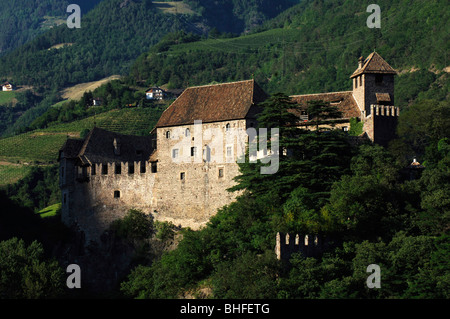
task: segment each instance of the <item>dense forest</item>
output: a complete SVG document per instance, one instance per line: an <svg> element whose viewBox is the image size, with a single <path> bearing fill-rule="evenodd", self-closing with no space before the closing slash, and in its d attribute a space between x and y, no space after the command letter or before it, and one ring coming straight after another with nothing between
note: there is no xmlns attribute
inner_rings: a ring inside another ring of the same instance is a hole
<svg viewBox="0 0 450 319"><path fill-rule="evenodd" d="M291 149L293 156L280 156L280 168L276 175L260 175L261 164L240 164L241 175L237 177L238 185L232 190L245 189L245 193L235 202L221 209L201 231L184 230L183 239L176 249L150 265L143 264L136 267L122 284L121 289L127 296L138 298L177 298L185 295L219 298L449 298L450 284L448 259L449 239L448 235L450 212L449 201L450 161L449 116L450 106L447 101L436 105L429 101L411 107L411 113L428 106L427 114L435 114L438 109L445 109L446 120L435 123L427 141L422 141L421 147L426 149L426 170L414 172L391 152L379 146L368 144L353 147L341 131L306 131L284 127L280 133L280 147ZM320 257L306 257L295 253L288 264L277 261L274 254L275 236L278 231L303 234L319 234L335 245ZM261 125L267 127L276 122L273 115L277 113L279 122L288 119L289 98L278 95L267 101L260 117ZM369 264L378 264L381 268L381 289L369 289L366 285L367 274L366 269ZM422 128L410 128L401 135L399 142L404 143ZM407 125L408 118L401 118L401 125ZM279 105L284 103L284 114L279 112ZM201 295L205 288L209 288L209 294Z"/></svg>
<svg viewBox="0 0 450 319"><path fill-rule="evenodd" d="M66 9L69 4L78 4L84 14L94 7L101 0L78 0L72 1L50 0L31 1L23 0L1 0L0 5L1 9L0 14L0 23L2 32L0 34L0 55L5 54L22 45L62 22L64 22L67 16Z"/></svg>
<svg viewBox="0 0 450 319"><path fill-rule="evenodd" d="M447 5L445 1L415 1L408 5L401 2L381 1L380 5L383 9L381 29L369 29L366 25L366 7L357 1L347 1L343 2L306 0L284 12L278 17L268 22L254 33L237 38L223 38L219 36L196 42L155 47L148 53L141 56L131 68L131 77L137 81L160 85L169 83L172 87L181 87L254 78L269 93L300 94L348 90L350 86L349 77L357 66L358 57L367 55L375 50L402 74L396 78L396 104L401 107L419 96L426 98L445 99L448 92L448 73L442 71L448 64L447 55L449 39L448 10L440 10Z"/></svg>

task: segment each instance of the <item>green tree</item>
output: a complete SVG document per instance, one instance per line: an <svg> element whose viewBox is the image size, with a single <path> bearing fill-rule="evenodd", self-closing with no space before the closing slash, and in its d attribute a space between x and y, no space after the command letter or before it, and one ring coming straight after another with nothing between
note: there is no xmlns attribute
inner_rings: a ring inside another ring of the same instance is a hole
<svg viewBox="0 0 450 319"><path fill-rule="evenodd" d="M16 238L0 242L0 299L30 299L53 298L61 297L64 291L64 272L55 260L44 260L44 251L41 244L36 241L27 246L23 240Z"/></svg>
<svg viewBox="0 0 450 319"><path fill-rule="evenodd" d="M152 236L153 230L153 220L151 216L140 211L135 209L132 209L121 219L116 220L111 223L110 229L118 235L119 237L131 240L140 240L147 239Z"/></svg>

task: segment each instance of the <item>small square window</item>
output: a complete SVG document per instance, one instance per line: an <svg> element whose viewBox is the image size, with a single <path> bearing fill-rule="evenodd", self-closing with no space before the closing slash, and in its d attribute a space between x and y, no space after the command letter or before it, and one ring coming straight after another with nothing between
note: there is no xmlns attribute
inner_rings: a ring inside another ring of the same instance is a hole
<svg viewBox="0 0 450 319"><path fill-rule="evenodd" d="M185 180L185 172L181 172L180 175L180 180L183 181Z"/></svg>
<svg viewBox="0 0 450 319"><path fill-rule="evenodd" d="M114 191L114 198L120 198L120 194L121 196L120 192L121 191Z"/></svg>
<svg viewBox="0 0 450 319"><path fill-rule="evenodd" d="M179 150L177 149L173 149L172 152L172 158L178 158L179 152Z"/></svg>
<svg viewBox="0 0 450 319"><path fill-rule="evenodd" d="M383 75L381 74L376 74L375 77L375 83L377 84L381 84L383 81Z"/></svg>
<svg viewBox="0 0 450 319"><path fill-rule="evenodd" d="M224 169L223 168L219 168L218 173L218 177L220 178L224 177Z"/></svg>

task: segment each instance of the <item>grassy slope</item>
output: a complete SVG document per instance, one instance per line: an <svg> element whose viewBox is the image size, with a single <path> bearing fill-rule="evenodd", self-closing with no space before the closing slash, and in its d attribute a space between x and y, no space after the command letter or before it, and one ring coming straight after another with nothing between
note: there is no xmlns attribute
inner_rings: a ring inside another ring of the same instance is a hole
<svg viewBox="0 0 450 319"><path fill-rule="evenodd" d="M5 91L0 91L0 105L4 105L8 103L13 101L16 97L16 92L12 91L8 91L4 92Z"/></svg>
<svg viewBox="0 0 450 319"><path fill-rule="evenodd" d="M108 83L110 81L120 79L120 75L112 75L112 76L96 81L89 82L85 83L81 83L65 89L61 92L64 99L74 100L78 100L81 99L84 93L89 91L93 91L97 88L104 84Z"/></svg>

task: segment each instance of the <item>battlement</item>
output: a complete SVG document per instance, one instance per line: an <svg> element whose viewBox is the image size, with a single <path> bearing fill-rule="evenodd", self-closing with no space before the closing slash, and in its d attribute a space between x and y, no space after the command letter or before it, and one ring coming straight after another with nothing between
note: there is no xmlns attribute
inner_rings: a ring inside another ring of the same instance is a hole
<svg viewBox="0 0 450 319"><path fill-rule="evenodd" d="M150 164L146 161L132 161L128 162L118 162L98 163L94 163L90 166L76 166L76 173L75 177L78 182L87 182L93 178L97 178L103 176L114 176L118 177L123 175L134 176L139 176L151 172Z"/></svg>
<svg viewBox="0 0 450 319"><path fill-rule="evenodd" d="M386 117L390 116L394 117L398 117L400 113L400 111L399 107L384 105L376 105L372 104L371 106L370 104L370 112L369 116L386 116Z"/></svg>
<svg viewBox="0 0 450 319"><path fill-rule="evenodd" d="M300 252L304 257L315 257L322 253L323 244L321 238L317 235L305 235L295 234L295 236L291 236L288 232L286 234L278 232L276 236L276 243L275 252L278 260L289 260L292 254Z"/></svg>

